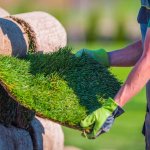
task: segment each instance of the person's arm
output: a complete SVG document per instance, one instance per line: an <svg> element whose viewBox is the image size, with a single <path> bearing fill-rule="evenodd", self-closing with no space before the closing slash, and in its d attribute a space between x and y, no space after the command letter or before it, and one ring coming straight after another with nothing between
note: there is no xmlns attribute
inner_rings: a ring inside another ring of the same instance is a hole
<svg viewBox="0 0 150 150"><path fill-rule="evenodd" d="M81 120L80 125L84 130L92 125L93 125L92 129L89 133L85 131L83 135L89 139L93 139L104 133L109 131L113 124L116 117L118 117L124 113L124 111L121 107L143 87L150 77L150 46L149 44L145 44L144 52L140 50L141 45L138 41L135 45L135 47L129 46L128 47L118 51L114 51L113 53L112 60L114 56L115 61L113 60L115 62L114 65L121 66L119 65L124 66L128 63L128 65L132 65L136 64L134 68L131 72L127 80L124 85L123 85L114 99L110 98L103 102L101 107L90 114L83 120ZM147 35L146 43L150 43L150 34L149 37ZM118 54L120 59L116 58ZM134 53L130 53L133 49ZM136 51L139 54L135 54ZM150 28L149 30L149 35L150 33ZM122 62L120 64L119 60ZM129 58L127 60L126 56L127 57ZM140 46L137 45L139 44ZM135 62L138 61L137 63Z"/></svg>
<svg viewBox="0 0 150 150"><path fill-rule="evenodd" d="M123 106L135 95L140 91L150 78L150 28L148 28L145 42L144 46L144 50L142 55L138 62L137 62L135 66L129 75L126 81L117 94L114 99L118 105L122 107Z"/></svg>
<svg viewBox="0 0 150 150"><path fill-rule="evenodd" d="M129 45L124 48L117 50L113 50L115 51L108 52L104 49L91 50L84 48L78 51L75 55L76 57L80 57L84 54L85 54L94 59L94 60L107 67L111 67L116 66L125 67L134 66L141 56L143 51L143 48L141 40L138 41Z"/></svg>
<svg viewBox="0 0 150 150"><path fill-rule="evenodd" d="M142 41L140 40L136 42L127 46L127 47L117 50L116 50L109 52L108 53L110 65L111 66L113 67L114 66L127 67L134 66L137 62L141 56L143 51Z"/></svg>
<svg viewBox="0 0 150 150"><path fill-rule="evenodd" d="M135 69L134 70L137 68L138 71L133 71L132 76L134 75L133 81L130 79L131 77L127 80L127 82L121 89L116 96L115 99L109 98L103 103L101 107L90 114L83 120L81 120L80 125L83 129L93 126L90 132L85 131L83 135L89 139L93 139L97 137L103 133L108 132L113 124L115 118L123 114L124 110L122 109L123 103L121 102L126 102L129 100L128 97L128 92L131 92L130 96L132 96L136 93L133 92L132 94L132 90L135 89L137 93L141 89L138 87L142 87L144 84L140 86L138 84L136 87L136 78L139 78L139 73L141 73L141 77L143 72L143 71L147 70L149 64L145 65L145 61L149 60L147 59L146 59L143 53L143 50L141 41L138 41L122 49L113 51L113 52L108 53L103 49L96 50L94 51L86 49L83 49L78 52L77 52L76 56L79 57L84 53L86 54L98 62L106 66L131 66L135 65ZM144 83L140 77L141 80L137 83L139 84L142 82ZM133 82L134 85L135 83L135 88L131 83ZM128 81L131 86L128 86ZM144 74L146 77L145 81L148 77ZM150 61L150 57L149 55L149 59ZM138 62L137 64L135 63ZM149 73L150 75L150 70Z"/></svg>

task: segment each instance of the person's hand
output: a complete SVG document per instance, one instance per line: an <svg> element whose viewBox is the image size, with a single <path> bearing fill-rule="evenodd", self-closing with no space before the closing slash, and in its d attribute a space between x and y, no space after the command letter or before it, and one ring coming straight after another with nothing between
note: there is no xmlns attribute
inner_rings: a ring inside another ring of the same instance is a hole
<svg viewBox="0 0 150 150"><path fill-rule="evenodd" d="M78 51L75 55L76 57L80 57L84 54L88 55L89 57L94 59L94 60L107 67L109 67L110 66L109 61L108 53L103 49L93 50L86 49L82 49Z"/></svg>
<svg viewBox="0 0 150 150"><path fill-rule="evenodd" d="M102 107L98 109L89 115L83 120L80 122L80 126L84 129L86 129L92 126L92 131L89 133L84 132L84 136L90 139L94 139L100 135L101 134L109 131L113 123L115 118L119 116L123 113L124 113L124 110L120 107L117 104L113 99L109 98L109 99L105 101L102 105Z"/></svg>

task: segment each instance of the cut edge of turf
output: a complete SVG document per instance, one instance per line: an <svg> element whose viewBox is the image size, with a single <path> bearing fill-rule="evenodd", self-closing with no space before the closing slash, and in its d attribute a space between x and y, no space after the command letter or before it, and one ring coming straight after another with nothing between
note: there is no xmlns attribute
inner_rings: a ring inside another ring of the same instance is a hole
<svg viewBox="0 0 150 150"><path fill-rule="evenodd" d="M88 130L86 129L81 129L81 127L79 126L75 126L66 124L53 119L48 118L37 112L34 113L37 115L37 116L42 118L45 119L49 120L64 126L67 127L77 130L82 131ZM24 108L29 109L27 106L23 105L19 102L17 100L16 96L11 92L9 88L4 82L4 80L3 82L1 78L0 80L0 84L4 89L7 93L8 95L9 96L20 105L26 107ZM31 110L34 111L36 110Z"/></svg>

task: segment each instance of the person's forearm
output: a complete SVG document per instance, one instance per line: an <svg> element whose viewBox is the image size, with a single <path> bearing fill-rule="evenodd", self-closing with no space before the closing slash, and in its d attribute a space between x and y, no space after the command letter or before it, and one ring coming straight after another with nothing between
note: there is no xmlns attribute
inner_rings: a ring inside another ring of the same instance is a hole
<svg viewBox="0 0 150 150"><path fill-rule="evenodd" d="M110 52L108 52L109 59L110 63L110 66L113 66L111 67L116 66L125 67L134 66L137 62L141 56L143 51L142 42L140 41L142 40L138 41L124 48Z"/></svg>
<svg viewBox="0 0 150 150"><path fill-rule="evenodd" d="M147 61L146 57L145 59L140 60L133 69L129 75L126 81L117 94L114 99L121 107L125 104L134 96L141 90L150 78L150 66L146 65L145 65Z"/></svg>
<svg viewBox="0 0 150 150"><path fill-rule="evenodd" d="M114 99L121 107L125 104L135 95L141 90L150 78L150 43L150 28L147 32L146 40L145 41L144 46L144 50L142 55L138 62L137 62L135 66L129 75L126 81L117 94Z"/></svg>

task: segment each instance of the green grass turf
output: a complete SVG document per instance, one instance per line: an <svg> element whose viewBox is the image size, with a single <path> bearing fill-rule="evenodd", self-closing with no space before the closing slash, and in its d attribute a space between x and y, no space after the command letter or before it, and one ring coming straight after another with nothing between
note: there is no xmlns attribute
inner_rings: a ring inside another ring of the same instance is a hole
<svg viewBox="0 0 150 150"><path fill-rule="evenodd" d="M120 87L120 83L110 71L106 68L86 56L80 57L82 58L77 58L71 53L71 49L67 48L64 48L52 54L30 54L23 60L17 58L0 56L0 80L6 87L13 99L17 101L22 105L30 109L35 111L37 115L53 120L60 123L60 124L74 128L80 129L79 123L83 119L89 114L101 106L101 102L109 97L114 97ZM7 102L7 107L11 109L12 105ZM0 108L3 109L3 106Z"/></svg>
<svg viewBox="0 0 150 150"><path fill-rule="evenodd" d="M145 148L144 141L144 137L141 133L142 128L144 120L146 107L145 103L146 105L145 87L140 93L133 98L130 102L126 104L124 108L125 112L124 114L116 119L114 124L112 128L109 133L105 134L102 135L95 140L90 140L86 139L81 136L81 133L65 127L63 128L65 135L65 145L70 145L78 147L82 149L83 150L144 150ZM81 44L75 45L73 46L77 49L84 47L92 49L102 48L100 47L106 48L108 52L109 51L121 48L128 44L124 42L120 43L116 42L118 43L95 43ZM123 68L119 67L120 68L116 67L115 68L111 68L111 72L117 76L117 77L123 81L125 80L127 76L131 69L127 67Z"/></svg>

